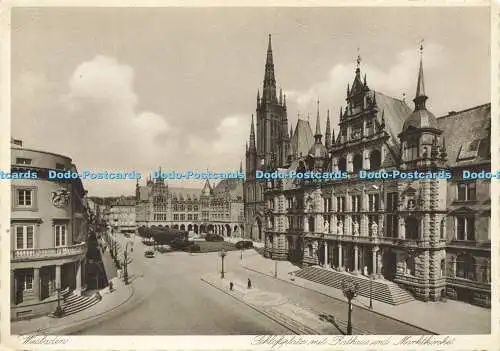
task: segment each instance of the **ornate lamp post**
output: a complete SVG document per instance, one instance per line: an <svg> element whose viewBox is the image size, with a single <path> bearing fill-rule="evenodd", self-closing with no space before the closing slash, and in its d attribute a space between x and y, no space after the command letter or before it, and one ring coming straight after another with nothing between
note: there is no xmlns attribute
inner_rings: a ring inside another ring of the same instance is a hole
<svg viewBox="0 0 500 351"><path fill-rule="evenodd" d="M130 243L131 242L127 242L125 248L123 255L124 255L124 283L127 284L128 284L128 268L127 270L128 264L128 246Z"/></svg>
<svg viewBox="0 0 500 351"><path fill-rule="evenodd" d="M222 262L222 265L221 278L224 278L224 259L227 254L224 249L221 249L221 250L219 254L221 258Z"/></svg>
<svg viewBox="0 0 500 351"><path fill-rule="evenodd" d="M58 302L56 309L54 313L55 316L59 318L63 316L64 313L61 307L60 300L60 292L61 290L59 282L56 288L57 294L57 304Z"/></svg>
<svg viewBox="0 0 500 351"><path fill-rule="evenodd" d="M372 309L373 309L373 280L374 278L373 274L370 278L370 291L369 308Z"/></svg>
<svg viewBox="0 0 500 351"><path fill-rule="evenodd" d="M345 280L343 281L342 282L342 290L344 295L348 300L348 318L347 331L347 335L352 335L352 324L351 320L352 306L352 299L356 297L359 289L357 284L349 280Z"/></svg>

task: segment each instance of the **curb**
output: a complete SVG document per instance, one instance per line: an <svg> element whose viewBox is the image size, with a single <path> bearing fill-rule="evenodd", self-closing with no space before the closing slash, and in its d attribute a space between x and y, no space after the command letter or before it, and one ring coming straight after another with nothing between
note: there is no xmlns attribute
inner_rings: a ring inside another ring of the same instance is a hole
<svg viewBox="0 0 500 351"><path fill-rule="evenodd" d="M378 315L386 318L394 320L401 323L421 330L425 332L429 335L441 335L438 333L434 332L413 324L407 322L384 314L365 307L357 303L352 302L352 305L364 310ZM241 266L247 270L252 271L259 274L291 284L297 287L311 291L313 291L324 296L340 301L345 302L344 300L338 298L316 290L304 287L294 283L281 278L276 278L270 275L248 267L244 265Z"/></svg>
<svg viewBox="0 0 500 351"><path fill-rule="evenodd" d="M292 332L297 335L301 335L302 333L301 332L296 330L292 327L277 319L273 316L258 308L246 302L239 299L233 295L222 289L211 282L208 281L203 278L199 278L206 283L236 300L237 301L244 304L254 310L258 312L277 323L284 327Z"/></svg>
<svg viewBox="0 0 500 351"><path fill-rule="evenodd" d="M88 317L70 325L66 325L57 327L50 327L28 332L22 334L18 334L19 336L26 335L36 334L40 333L46 335L70 335L79 331L83 330L101 322L105 321L107 319L112 317L114 313L121 312L123 311L117 311L130 300L134 295L135 291L132 285L131 288L131 294L123 301L119 304L110 309L99 314Z"/></svg>

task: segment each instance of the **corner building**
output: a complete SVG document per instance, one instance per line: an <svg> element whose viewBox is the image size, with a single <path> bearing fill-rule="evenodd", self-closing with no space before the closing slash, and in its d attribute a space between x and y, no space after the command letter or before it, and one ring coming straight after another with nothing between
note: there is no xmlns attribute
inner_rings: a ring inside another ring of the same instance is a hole
<svg viewBox="0 0 500 351"><path fill-rule="evenodd" d="M11 146L12 172L37 172L38 179L12 179L11 184L11 264L10 268L11 286L11 319L16 320L47 314L54 311L57 305L57 289L65 290L69 289L80 295L85 288L84 278L85 258L87 250L86 240L88 225L88 219L85 198L86 193L80 179L60 180L48 179L48 172L52 170L77 172L76 168L69 157L47 152L23 148L21 141L15 140Z"/></svg>
<svg viewBox="0 0 500 351"><path fill-rule="evenodd" d="M317 265L346 274L363 275L392 281L412 292L417 299L435 301L445 296L485 306L491 305L490 180L467 180L462 178L462 170L490 171L491 105L486 104L437 118L427 109L422 58L420 62L413 110L403 101L370 89L365 76L362 79L359 59L353 83L347 86L346 106L340 109L339 135L329 131L329 115L327 121L326 141L322 141L319 112L317 116L315 139L307 155L292 155L288 170L347 171L351 178L343 180L279 180L267 181L264 196L265 206L265 256L280 260L289 260L305 266ZM359 170L450 171L453 179L387 179L367 180L358 178Z"/></svg>

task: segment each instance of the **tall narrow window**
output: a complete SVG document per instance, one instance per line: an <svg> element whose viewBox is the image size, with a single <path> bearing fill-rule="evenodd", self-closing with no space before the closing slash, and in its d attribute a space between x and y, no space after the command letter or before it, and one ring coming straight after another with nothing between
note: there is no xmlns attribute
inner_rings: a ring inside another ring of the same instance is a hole
<svg viewBox="0 0 500 351"><path fill-rule="evenodd" d="M345 197L341 196L338 196L337 199L337 212L344 212L345 210Z"/></svg>
<svg viewBox="0 0 500 351"><path fill-rule="evenodd" d="M379 194L370 194L368 195L368 199L369 211L372 212L377 212L379 209Z"/></svg>
<svg viewBox="0 0 500 351"><path fill-rule="evenodd" d="M34 225L17 225L16 227L15 225L16 243L16 249L29 249L34 248Z"/></svg>
<svg viewBox="0 0 500 351"><path fill-rule="evenodd" d="M457 185L457 199L460 201L472 201L476 200L476 186L475 182L459 182Z"/></svg>
<svg viewBox="0 0 500 351"><path fill-rule="evenodd" d="M66 224L59 224L61 225L56 225L54 226L55 230L55 246L58 247L66 246L67 244L67 228Z"/></svg>
<svg viewBox="0 0 500 351"><path fill-rule="evenodd" d="M456 217L456 240L470 241L474 241L475 239L475 222L473 217Z"/></svg>

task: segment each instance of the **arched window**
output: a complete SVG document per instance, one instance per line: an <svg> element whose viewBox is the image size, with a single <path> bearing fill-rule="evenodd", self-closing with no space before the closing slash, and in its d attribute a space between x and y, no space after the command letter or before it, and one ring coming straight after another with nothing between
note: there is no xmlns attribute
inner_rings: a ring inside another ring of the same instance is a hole
<svg viewBox="0 0 500 351"><path fill-rule="evenodd" d="M313 257L313 248L312 244L309 244L308 247L308 253L310 257Z"/></svg>
<svg viewBox="0 0 500 351"><path fill-rule="evenodd" d="M445 259L442 259L440 262L440 276L442 277L446 275L445 272Z"/></svg>
<svg viewBox="0 0 500 351"><path fill-rule="evenodd" d="M355 154L353 158L353 172L357 173L358 172L363 168L363 159L361 155L359 154Z"/></svg>
<svg viewBox="0 0 500 351"><path fill-rule="evenodd" d="M347 165L346 158L340 158L338 161L338 167L339 171L346 171L347 169Z"/></svg>
<svg viewBox="0 0 500 351"><path fill-rule="evenodd" d="M446 227L444 226L446 226L445 219L443 218L440 223L440 239L444 239L445 237L445 231Z"/></svg>
<svg viewBox="0 0 500 351"><path fill-rule="evenodd" d="M462 254L457 256L456 263L456 277L471 280L475 280L476 275L475 268L475 261L474 257L468 254Z"/></svg>
<svg viewBox="0 0 500 351"><path fill-rule="evenodd" d="M370 154L370 170L376 170L380 168L381 166L381 152L378 150L373 150Z"/></svg>
<svg viewBox="0 0 500 351"><path fill-rule="evenodd" d="M413 217L410 217L406 219L405 224L405 228L406 238L412 240L418 240L419 238L419 223L417 219Z"/></svg>
<svg viewBox="0 0 500 351"><path fill-rule="evenodd" d="M412 161L418 159L419 155L419 145L418 138L411 138L406 141L404 150L404 154L406 161Z"/></svg>

